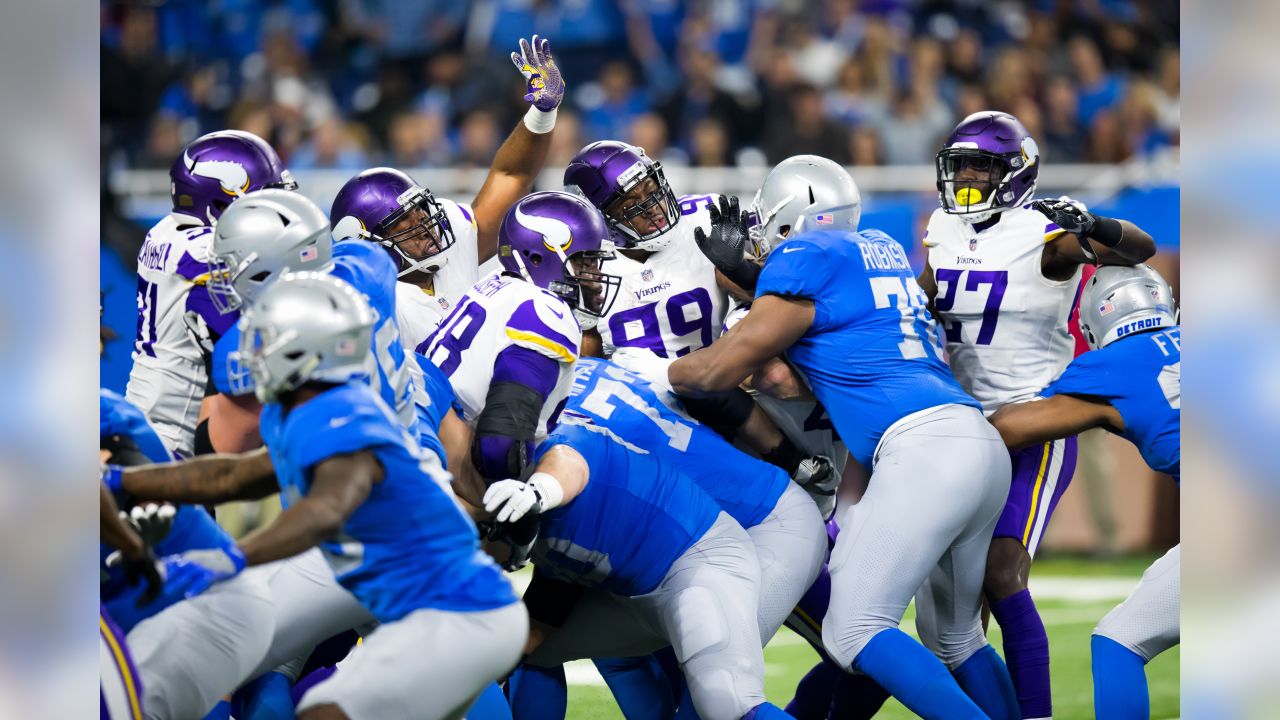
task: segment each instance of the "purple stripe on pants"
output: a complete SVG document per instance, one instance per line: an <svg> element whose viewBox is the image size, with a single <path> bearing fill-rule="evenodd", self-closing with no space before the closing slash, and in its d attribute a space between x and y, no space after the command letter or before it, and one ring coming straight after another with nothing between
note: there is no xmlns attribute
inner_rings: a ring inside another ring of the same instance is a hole
<svg viewBox="0 0 1280 720"><path fill-rule="evenodd" d="M1046 530L1053 512L1074 475L1077 458L1077 437L1073 437L1032 446L1011 452L1012 476L1009 495L994 532L994 537L1013 537L1019 539L1033 556Z"/></svg>

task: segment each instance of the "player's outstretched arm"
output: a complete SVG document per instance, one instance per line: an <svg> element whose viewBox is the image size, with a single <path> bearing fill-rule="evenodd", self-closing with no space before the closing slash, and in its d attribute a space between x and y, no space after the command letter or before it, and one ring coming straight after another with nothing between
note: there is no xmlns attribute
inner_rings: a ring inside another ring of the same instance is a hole
<svg viewBox="0 0 1280 720"><path fill-rule="evenodd" d="M531 477L526 481L507 479L492 484L486 492L484 499L486 511L493 514L499 523L514 522L529 514L538 514L571 501L580 494L588 482L589 468L584 458L569 445L555 445L544 454Z"/></svg>
<svg viewBox="0 0 1280 720"><path fill-rule="evenodd" d="M747 316L728 334L713 344L671 362L668 367L668 378L673 391L681 395L697 395L731 390L801 338L813 323L815 312L813 302L809 300L766 295L756 300Z"/></svg>
<svg viewBox="0 0 1280 720"><path fill-rule="evenodd" d="M1096 427L1103 427L1118 432L1123 432L1124 424L1118 410L1102 399L1089 399L1068 395L1055 395L1046 399L1005 405L988 419L995 426L1010 450L1071 436Z"/></svg>
<svg viewBox="0 0 1280 720"><path fill-rule="evenodd" d="M283 512L268 526L250 534L239 543L248 567L295 556L337 535L348 518L367 498L374 484L383 480L386 471L371 451L364 451L331 457L313 466L311 487L306 495Z"/></svg>
<svg viewBox="0 0 1280 720"><path fill-rule="evenodd" d="M471 451L473 435L469 426L450 408L444 414L439 431L439 437L445 449L448 467L453 477L452 486L457 496L473 508L483 508L483 497L486 487L484 480L473 464L471 458Z"/></svg>
<svg viewBox="0 0 1280 720"><path fill-rule="evenodd" d="M1081 203L1065 196L1055 200L1040 200L1033 203L1034 207L1066 232L1048 244L1052 255L1047 261L1054 265L1070 266L1073 273L1075 265L1087 263L1103 265L1132 265L1150 259L1156 252L1155 239L1131 222L1099 215L1090 211Z"/></svg>
<svg viewBox="0 0 1280 720"><path fill-rule="evenodd" d="M532 42L520 39L520 52L511 54L512 61L527 80L527 93L523 98L532 105L528 112L497 151L485 181L472 203L477 227L478 260L482 264L496 254L498 230L505 214L516 201L531 191L534 178L541 171L549 149L558 107L564 97L565 84L552 54L549 40L533 35Z"/></svg>
<svg viewBox="0 0 1280 720"><path fill-rule="evenodd" d="M213 504L232 501L261 499L279 491L270 455L264 447L250 452L236 455L209 455L179 462L129 467L120 472L120 488L132 497L180 503Z"/></svg>

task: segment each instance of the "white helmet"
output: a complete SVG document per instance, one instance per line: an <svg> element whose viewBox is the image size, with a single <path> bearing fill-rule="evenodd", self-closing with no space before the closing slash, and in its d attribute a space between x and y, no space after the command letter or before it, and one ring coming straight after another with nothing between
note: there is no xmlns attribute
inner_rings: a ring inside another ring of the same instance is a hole
<svg viewBox="0 0 1280 720"><path fill-rule="evenodd" d="M860 192L849 173L833 161L816 155L797 155L782 161L770 172L753 200L749 210L755 216L757 224L752 227L749 252L757 259L762 259L786 236L817 229L857 230L862 209Z"/></svg>
<svg viewBox="0 0 1280 720"><path fill-rule="evenodd" d="M269 284L287 271L325 271L332 263L332 241L328 219L315 203L298 193L279 189L264 189L247 194L231 203L218 219L210 246L208 290L215 307L223 314L232 312L249 302Z"/></svg>
<svg viewBox="0 0 1280 720"><path fill-rule="evenodd" d="M1091 349L1102 348L1121 337L1147 329L1172 326L1178 323L1177 311L1171 288L1158 272L1145 263L1134 266L1106 266L1099 268L1086 285L1080 298L1080 329Z"/></svg>
<svg viewBox="0 0 1280 720"><path fill-rule="evenodd" d="M325 272L285 273L263 291L253 304L246 308L238 324L241 335L237 359L252 376L256 396L263 402L269 402L309 381L340 383L366 376L370 368L369 360L374 313L363 296L351 285Z"/></svg>

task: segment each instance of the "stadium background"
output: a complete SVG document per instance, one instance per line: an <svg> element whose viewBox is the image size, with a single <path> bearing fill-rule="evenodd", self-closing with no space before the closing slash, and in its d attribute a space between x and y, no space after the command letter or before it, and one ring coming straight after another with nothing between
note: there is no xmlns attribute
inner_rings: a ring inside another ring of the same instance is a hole
<svg viewBox="0 0 1280 720"><path fill-rule="evenodd" d="M102 288L105 324L114 335L100 366L103 386L124 390L136 320L134 258L147 228L169 209L167 169L186 142L205 132L230 127L253 131L274 144L309 196L326 208L342 182L363 168L383 164L404 168L439 195L465 201L474 196L496 148L523 112L522 82L506 57L521 36L549 36L569 87L539 189L559 188L562 165L585 143L606 137L634 141L662 160L676 193L724 192L750 199L770 165L792 154L814 152L848 165L864 196L863 226L884 228L920 260L919 236L937 201L932 158L953 124L976 109L1001 109L1019 116L1043 150L1039 196L1070 195L1110 215L1131 219L1152 234L1161 248L1153 263L1179 289L1179 20L1177 3L1130 0L564 0L496 0L468 3L447 0L151 0L101 3ZM1065 496L1033 576L1032 590L1048 604L1059 717L1089 717L1088 632L1095 620L1124 595L1151 556L1178 541L1178 495L1171 482L1150 472L1126 442L1099 435L1085 439L1074 489ZM770 695L785 698L813 654L783 637L768 649ZM1151 666L1154 717L1177 716L1177 655L1171 652ZM608 712L607 693L596 687L572 694L571 717L596 717ZM272 510L254 506L224 515L239 530L261 521ZM579 682L596 682L584 669Z"/></svg>

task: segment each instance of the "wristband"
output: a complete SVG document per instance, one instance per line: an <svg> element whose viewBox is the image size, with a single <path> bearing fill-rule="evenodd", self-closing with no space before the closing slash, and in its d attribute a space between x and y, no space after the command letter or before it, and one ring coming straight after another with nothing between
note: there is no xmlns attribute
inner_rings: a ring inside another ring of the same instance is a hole
<svg viewBox="0 0 1280 720"><path fill-rule="evenodd" d="M542 512L558 507L563 500L563 490L558 480L547 472L536 472L528 479L527 483L539 495Z"/></svg>
<svg viewBox="0 0 1280 720"><path fill-rule="evenodd" d="M547 111L543 111L534 106L530 107L523 119L523 123L528 130L535 134L545 134L549 132L554 128L557 116L558 108Z"/></svg>
<svg viewBox="0 0 1280 720"><path fill-rule="evenodd" d="M123 466L112 464L103 464L100 470L100 481L114 494L122 494L122 476Z"/></svg>
<svg viewBox="0 0 1280 720"><path fill-rule="evenodd" d="M1095 223L1089 238L1107 247L1115 247L1123 240L1123 228L1118 220L1101 216L1095 216Z"/></svg>

